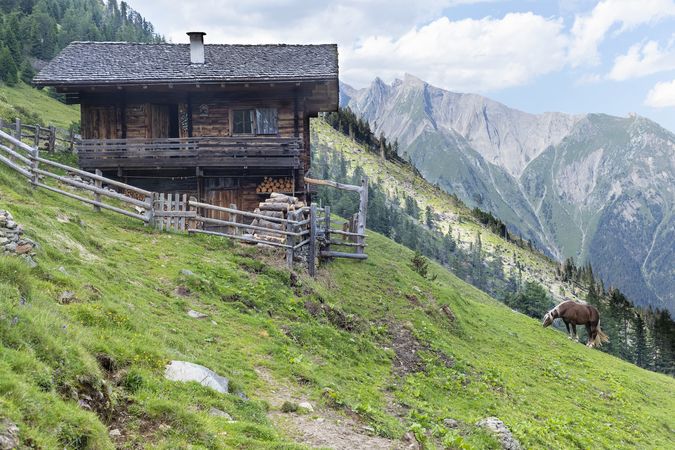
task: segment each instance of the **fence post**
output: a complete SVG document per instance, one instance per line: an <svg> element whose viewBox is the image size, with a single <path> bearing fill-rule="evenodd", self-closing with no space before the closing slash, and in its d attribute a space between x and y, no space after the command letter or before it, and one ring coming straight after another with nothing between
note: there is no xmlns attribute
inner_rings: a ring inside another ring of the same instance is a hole
<svg viewBox="0 0 675 450"><path fill-rule="evenodd" d="M363 176L361 183L360 198L358 218L357 231L358 235L357 238L358 247L357 245L357 254L364 254L364 246L366 226L366 220L368 204L368 180L366 176Z"/></svg>
<svg viewBox="0 0 675 450"><path fill-rule="evenodd" d="M75 135L74 130L71 128L70 127L69 134L69 151L72 155L74 149L74 145Z"/></svg>
<svg viewBox="0 0 675 450"><path fill-rule="evenodd" d="M19 140L21 140L21 122L20 118L16 118L15 121L13 133L15 138ZM16 146L12 144L9 144L9 146L12 150L16 150ZM10 129L10 135L11 133L11 127Z"/></svg>
<svg viewBox="0 0 675 450"><path fill-rule="evenodd" d="M100 180L95 179L94 182L95 187L100 188L102 188L102 181ZM95 193L95 199L98 203L99 202L101 201L101 197L99 193ZM95 212L100 212L101 210L100 206L94 205L93 207ZM102 176L102 171L98 169L95 169L95 174L99 176Z"/></svg>
<svg viewBox="0 0 675 450"><path fill-rule="evenodd" d="M325 224L324 241L325 251L329 252L330 250L330 232L331 228L330 221L331 220L330 215L330 206L326 205L324 208L325 220Z"/></svg>
<svg viewBox="0 0 675 450"><path fill-rule="evenodd" d="M51 153L55 151L56 133L56 129L53 125L49 125L49 132L48 151Z"/></svg>
<svg viewBox="0 0 675 450"><path fill-rule="evenodd" d="M287 235L286 239L286 243L289 247L286 251L286 263L288 268L292 270L293 266L294 250L295 241L294 236ZM290 232L294 232L294 225L291 220L295 221L297 216L296 212L289 212L287 215L287 219L289 220L286 224L286 231L290 233Z"/></svg>
<svg viewBox="0 0 675 450"><path fill-rule="evenodd" d="M234 235L238 235L238 227L232 226L231 225L228 229L228 233ZM237 215L234 213L229 213L229 221L232 222L236 222L237 220ZM237 209L237 208L236 204L230 204L229 207L231 209Z"/></svg>
<svg viewBox="0 0 675 450"><path fill-rule="evenodd" d="M36 171L39 163L37 159L39 156L39 147L36 146L34 150L32 155L30 167L31 177L31 184L33 189L37 188L38 178L38 174Z"/></svg>
<svg viewBox="0 0 675 450"><path fill-rule="evenodd" d="M146 210L146 214L145 214L147 222L149 227L155 228L156 225L154 212L155 204L156 193L153 193L144 199L149 206Z"/></svg>
<svg viewBox="0 0 675 450"><path fill-rule="evenodd" d="M35 127L34 147L39 148L40 138L41 126L36 124Z"/></svg>
<svg viewBox="0 0 675 450"><path fill-rule="evenodd" d="M187 212L188 208L188 203L187 196L186 194L182 194L182 198L181 198L179 203L180 207L181 212ZM179 217L178 226L179 230L185 232L187 228L186 227L187 222L186 219L186 214Z"/></svg>
<svg viewBox="0 0 675 450"><path fill-rule="evenodd" d="M316 254L316 219L317 215L316 204L312 203L310 207L310 239L309 244L308 267L308 271L310 276L314 277L316 274L316 268L315 264Z"/></svg>
<svg viewBox="0 0 675 450"><path fill-rule="evenodd" d="M197 202L197 198L194 196L190 196L188 200L186 210L188 211L192 211L194 210L197 214L198 216L198 210L197 208L192 206L190 202ZM186 221L187 223L186 227L189 229L195 229L199 228L198 225L198 221L195 217L195 219L189 219Z"/></svg>
<svg viewBox="0 0 675 450"><path fill-rule="evenodd" d="M165 193L159 193L158 196L157 206L157 210L161 212L160 213L164 212L164 205ZM160 231L164 231L164 225L165 219L164 217L160 217L158 222L157 223L157 227ZM155 208L154 205L155 204L153 201L153 209Z"/></svg>

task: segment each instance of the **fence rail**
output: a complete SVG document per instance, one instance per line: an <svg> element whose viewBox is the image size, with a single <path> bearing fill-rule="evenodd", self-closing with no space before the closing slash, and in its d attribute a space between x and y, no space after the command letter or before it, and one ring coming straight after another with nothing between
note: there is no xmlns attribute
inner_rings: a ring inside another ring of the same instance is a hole
<svg viewBox="0 0 675 450"><path fill-rule="evenodd" d="M81 142L81 136L73 131L60 128L53 126L45 126L25 124L18 118L13 122L6 122L0 118L0 130L21 141L30 141L33 147L40 148L49 153L60 152L65 152L74 153L78 144Z"/></svg>
<svg viewBox="0 0 675 450"><path fill-rule="evenodd" d="M234 136L227 137L156 138L152 139L106 139L100 140L86 139L77 144L77 150L80 166L84 168L94 167L103 168L117 167L121 165L125 167L146 167L150 164L163 167L183 167L187 165L204 166L222 164L239 167L299 167L302 142L299 138L271 138Z"/></svg>
<svg viewBox="0 0 675 450"><path fill-rule="evenodd" d="M240 210L234 205L226 207L200 202L183 194L169 194L152 192L115 180L103 177L99 171L93 173L73 167L42 157L38 146L33 147L0 127L0 162L27 178L34 188L41 188L91 205L98 211L105 209L141 221L162 231L171 231L220 236L255 244L261 244L285 249L287 266L292 269L296 255L303 249L307 249L306 259L310 275L314 276L316 272L316 259L322 260L336 258L366 259L365 248L365 219L367 200L367 178L362 180L361 186L344 185L326 180L305 179L305 183L329 186L355 192L360 195L359 211L348 221L344 222L342 230L332 228L330 207L319 208L316 204L302 206L286 205L286 217L278 217ZM355 253L333 251L330 246L343 246L355 249ZM204 225L217 225L222 231L206 230ZM208 216L229 214L229 220ZM73 192L66 188L87 192L88 196ZM341 236L341 241L331 236ZM48 179L57 183L47 184ZM41 130L36 127L36 136ZM105 200L113 200L113 205Z"/></svg>

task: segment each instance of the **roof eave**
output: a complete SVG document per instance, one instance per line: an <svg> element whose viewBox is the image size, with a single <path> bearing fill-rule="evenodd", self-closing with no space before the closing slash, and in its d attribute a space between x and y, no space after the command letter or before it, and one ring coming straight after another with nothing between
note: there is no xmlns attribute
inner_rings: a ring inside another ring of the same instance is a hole
<svg viewBox="0 0 675 450"><path fill-rule="evenodd" d="M174 85L192 85L196 84L207 85L232 84L253 83L251 84L282 83L292 83L338 81L338 75L315 77L269 78L248 78L226 79L167 79L145 80L44 80L34 79L32 84L37 87L94 87L117 86L140 86L163 85L173 84Z"/></svg>

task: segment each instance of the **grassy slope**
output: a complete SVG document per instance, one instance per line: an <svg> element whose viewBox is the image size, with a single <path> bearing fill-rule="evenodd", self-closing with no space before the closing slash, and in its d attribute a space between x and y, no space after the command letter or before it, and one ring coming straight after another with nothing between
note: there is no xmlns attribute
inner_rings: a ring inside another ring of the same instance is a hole
<svg viewBox="0 0 675 450"><path fill-rule="evenodd" d="M65 447L111 448L106 426L121 428L127 444L171 448L185 447L190 443L207 448L244 447L291 447L287 438L267 420L265 403L257 400L267 387L253 369L264 365L274 377L295 386L316 403L353 411L381 434L398 437L409 427L436 442L494 448L496 442L470 424L488 415L500 416L527 447L664 448L672 442L675 381L666 376L648 372L567 340L561 333L542 329L536 321L513 312L438 267L431 268L439 277L433 282L421 278L407 266L412 252L374 233L370 237L368 262L339 261L323 269L317 281L300 276L301 286L291 287L289 274L257 250L218 239L154 233L136 223L41 191L34 193L4 167L0 171L0 208L7 208L41 246L38 252L39 267L30 271L16 258L0 257L0 413L19 424L24 441L46 448ZM234 392L243 392L252 399L246 402L237 395L219 395L197 385L168 382L162 378L163 366L172 358L200 363L231 378ZM393 347L390 334L397 329L407 330L427 369L401 378L392 373ZM324 316L312 317L304 306L307 301L327 304L346 314L352 332L341 329ZM235 424L206 414L212 405L233 415ZM461 421L459 432L445 429L441 420L450 417ZM64 305L57 301L65 290L75 291L77 301ZM189 308L208 313L215 322L187 317ZM79 398L99 407L99 416L76 405ZM441 305L449 305L457 318L452 323L440 310ZM401 421L388 413L392 404L401 404ZM114 360L114 369L106 372L96 360ZM185 298L174 291L179 286L187 287L191 294ZM193 270L194 276L180 275L182 268Z"/></svg>
<svg viewBox="0 0 675 450"><path fill-rule="evenodd" d="M504 273L508 274L516 270L513 260L513 253L525 267L523 278L543 284L557 301L562 301L563 297L582 299L585 293L557 280L555 274L557 264L541 253L520 247L503 239L476 222L469 209L456 201L447 193L432 185L420 176L414 173L406 166L389 161L384 161L376 155L365 150L363 146L343 135L334 131L328 124L320 120L312 120L312 138L315 145L326 146L343 153L353 169L357 166L361 166L366 174L392 196L402 198L402 193L413 193L423 212L429 204L437 216L436 226L442 233L452 229L452 237L466 250L475 240L476 233L480 232L484 251L490 260L498 247L504 261Z"/></svg>
<svg viewBox="0 0 675 450"><path fill-rule="evenodd" d="M0 83L0 115L4 117L10 118L24 115L19 112L17 113L16 109L37 113L45 125L54 125L58 127L66 129L74 122L78 122L80 119L79 107L75 105L69 106L59 102L48 96L46 92L35 89L21 82L16 86L10 87ZM26 123L32 126L33 123Z"/></svg>

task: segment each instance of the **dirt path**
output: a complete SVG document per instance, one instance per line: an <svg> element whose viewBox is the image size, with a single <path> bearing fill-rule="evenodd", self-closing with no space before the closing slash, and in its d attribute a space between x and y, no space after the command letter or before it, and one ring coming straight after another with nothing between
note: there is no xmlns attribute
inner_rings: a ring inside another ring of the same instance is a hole
<svg viewBox="0 0 675 450"><path fill-rule="evenodd" d="M313 404L314 412L308 414L284 413L279 410L284 402L300 403L308 400L294 387L276 380L265 367L256 367L256 373L270 388L266 391L258 394L272 406L268 416L273 422L290 437L297 442L311 447L328 448L338 450L371 449L378 450L405 449L409 447L403 442L372 435L364 426L352 418L341 414L337 411L325 408L321 408Z"/></svg>

